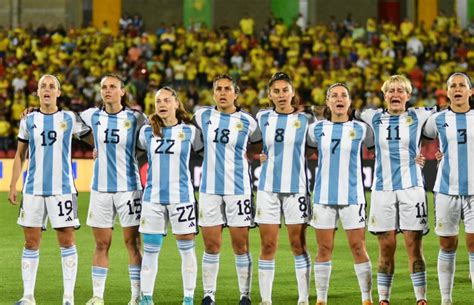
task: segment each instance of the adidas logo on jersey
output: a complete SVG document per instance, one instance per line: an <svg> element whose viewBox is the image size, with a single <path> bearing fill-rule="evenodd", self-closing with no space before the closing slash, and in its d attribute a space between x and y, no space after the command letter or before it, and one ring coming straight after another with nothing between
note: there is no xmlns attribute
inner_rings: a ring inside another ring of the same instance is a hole
<svg viewBox="0 0 474 305"><path fill-rule="evenodd" d="M97 121L95 124L96 126L101 125L100 121Z"/></svg>
<svg viewBox="0 0 474 305"><path fill-rule="evenodd" d="M269 122L265 122L267 123L263 126L269 126L270 125Z"/></svg>
<svg viewBox="0 0 474 305"><path fill-rule="evenodd" d="M427 224L426 219L422 219L420 222L420 224L426 224L426 222Z"/></svg>
<svg viewBox="0 0 474 305"><path fill-rule="evenodd" d="M73 220L71 216L70 216L64 221L69 222Z"/></svg>
<svg viewBox="0 0 474 305"><path fill-rule="evenodd" d="M365 218L363 217L361 217L359 221L359 223L364 223L365 222Z"/></svg>
<svg viewBox="0 0 474 305"><path fill-rule="evenodd" d="M190 222L189 226L187 227L195 227L195 223L194 222Z"/></svg>
<svg viewBox="0 0 474 305"><path fill-rule="evenodd" d="M248 215L247 215L244 221L250 221L253 219Z"/></svg>
<svg viewBox="0 0 474 305"><path fill-rule="evenodd" d="M301 217L302 218L307 218L308 217L307 213L303 213Z"/></svg>
<svg viewBox="0 0 474 305"><path fill-rule="evenodd" d="M36 124L35 124L31 127L33 128L37 128Z"/></svg>
<svg viewBox="0 0 474 305"><path fill-rule="evenodd" d="M207 123L207 125L212 125L212 122L209 120Z"/></svg>
<svg viewBox="0 0 474 305"><path fill-rule="evenodd" d="M448 127L450 126L446 123L442 126L444 127Z"/></svg>

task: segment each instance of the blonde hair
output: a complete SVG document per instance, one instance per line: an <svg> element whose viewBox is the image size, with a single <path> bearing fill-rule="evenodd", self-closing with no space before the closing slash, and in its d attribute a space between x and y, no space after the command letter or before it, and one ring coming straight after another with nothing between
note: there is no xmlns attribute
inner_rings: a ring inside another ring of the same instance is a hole
<svg viewBox="0 0 474 305"><path fill-rule="evenodd" d="M51 74L46 74L42 75L38 82L38 88L40 85L46 77L50 77L54 79L57 86L58 90L60 90L61 86L58 78L55 76Z"/></svg>
<svg viewBox="0 0 474 305"><path fill-rule="evenodd" d="M407 93L410 94L412 93L412 86L410 80L406 77L402 75L393 75L383 83L381 90L385 95L388 90L388 88L391 84L399 82L404 88Z"/></svg>

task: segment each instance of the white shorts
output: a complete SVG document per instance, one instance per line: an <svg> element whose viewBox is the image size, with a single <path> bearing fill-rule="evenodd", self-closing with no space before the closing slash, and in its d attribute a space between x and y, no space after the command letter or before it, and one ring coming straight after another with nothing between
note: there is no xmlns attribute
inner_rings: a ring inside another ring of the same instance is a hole
<svg viewBox="0 0 474 305"><path fill-rule="evenodd" d="M402 231L406 230L413 231L421 231L425 234L429 231L428 216L428 205L425 192L422 187L413 187L408 189L392 191L372 191L369 221L369 231L375 233L393 231Z"/></svg>
<svg viewBox="0 0 474 305"><path fill-rule="evenodd" d="M276 193L257 190L256 217L255 222L259 224L281 224L281 218L284 217L285 224L300 224L307 223L310 217L310 208L309 199L306 194Z"/></svg>
<svg viewBox="0 0 474 305"><path fill-rule="evenodd" d="M199 204L198 208L199 212L199 226L205 227L221 225L226 225L230 227L248 227L253 226L253 207L250 194L246 195L219 195L200 193L199 196Z"/></svg>
<svg viewBox="0 0 474 305"><path fill-rule="evenodd" d="M344 230L349 230L363 228L366 226L366 204L335 205L319 204L313 204L313 213L310 225L316 229L337 229L339 218Z"/></svg>
<svg viewBox="0 0 474 305"><path fill-rule="evenodd" d="M435 231L438 236L456 236L459 232L459 224L461 220L464 220L465 233L474 233L474 196L456 196L436 193L434 197L435 209Z"/></svg>
<svg viewBox="0 0 474 305"><path fill-rule="evenodd" d="M91 190L90 197L90 201L87 220L87 225L98 228L113 228L117 213L122 227L126 227L139 226L142 207L141 202L141 190L133 191L110 193Z"/></svg>
<svg viewBox="0 0 474 305"><path fill-rule="evenodd" d="M46 229L48 217L53 228L60 228L73 227L77 228L80 227L77 210L77 195L75 194L53 195L47 196L23 194L19 215L17 222L20 225L24 227L39 227Z"/></svg>
<svg viewBox="0 0 474 305"><path fill-rule="evenodd" d="M167 234L167 226L171 222L172 234L193 234L197 233L196 204L194 203L189 203L171 204L165 205L157 203L143 202L143 208L141 216L139 232L143 233L154 234Z"/></svg>

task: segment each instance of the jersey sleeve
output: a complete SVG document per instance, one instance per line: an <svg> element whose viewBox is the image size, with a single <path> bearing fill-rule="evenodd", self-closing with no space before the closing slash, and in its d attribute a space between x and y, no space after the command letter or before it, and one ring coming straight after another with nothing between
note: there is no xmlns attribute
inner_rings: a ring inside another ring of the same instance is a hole
<svg viewBox="0 0 474 305"><path fill-rule="evenodd" d="M199 128L200 129L202 129L202 122L201 118L203 110L204 109L200 109L196 111L192 119L193 124Z"/></svg>
<svg viewBox="0 0 474 305"><path fill-rule="evenodd" d="M436 119L437 115L431 115L426 122L423 128L423 136L429 139L433 139L437 137L438 133L438 132L436 124Z"/></svg>
<svg viewBox="0 0 474 305"><path fill-rule="evenodd" d="M249 133L249 137L250 143L257 143L262 141L262 135L260 129L256 120L255 120L252 116L250 120Z"/></svg>
<svg viewBox="0 0 474 305"><path fill-rule="evenodd" d="M96 108L90 108L85 110L79 114L82 120L87 126L92 127L92 114L98 109Z"/></svg>
<svg viewBox="0 0 474 305"><path fill-rule="evenodd" d="M199 128L193 126L193 128L192 128L194 132L192 133L194 134L191 145L192 145L193 150L196 152L200 152L204 147L201 131Z"/></svg>
<svg viewBox="0 0 474 305"><path fill-rule="evenodd" d="M309 125L306 138L306 145L312 148L317 148L317 141L314 133L315 127L317 123L316 122Z"/></svg>
<svg viewBox="0 0 474 305"><path fill-rule="evenodd" d="M146 115L144 113L137 111L135 111L135 115L137 119L137 127L138 131L140 129L147 124L148 121Z"/></svg>
<svg viewBox="0 0 474 305"><path fill-rule="evenodd" d="M147 147L146 142L146 137L145 132L146 128L150 125L143 125L140 129L138 135L137 147L141 150L146 150Z"/></svg>
<svg viewBox="0 0 474 305"><path fill-rule="evenodd" d="M29 140L29 132L28 132L26 120L28 118L24 117L20 122L18 137L18 140L22 142L28 142Z"/></svg>
<svg viewBox="0 0 474 305"><path fill-rule="evenodd" d="M73 112L71 112L71 114L73 117L73 134L79 139L85 136L91 132L91 128L87 125L85 123L77 113Z"/></svg>
<svg viewBox="0 0 474 305"><path fill-rule="evenodd" d="M356 118L359 116L358 120L359 119L363 121L369 125L370 127L374 127L372 125L372 120L375 115L379 110L368 108L366 108L361 111L359 115L356 114Z"/></svg>
<svg viewBox="0 0 474 305"><path fill-rule="evenodd" d="M364 146L365 144L366 148L371 149L375 146L374 139L374 134L372 128L371 128L367 125L365 125L365 131Z"/></svg>
<svg viewBox="0 0 474 305"><path fill-rule="evenodd" d="M422 125L426 122L427 119L433 114L437 112L437 108L435 107L415 107L417 108L413 108L413 110L416 114L418 118Z"/></svg>

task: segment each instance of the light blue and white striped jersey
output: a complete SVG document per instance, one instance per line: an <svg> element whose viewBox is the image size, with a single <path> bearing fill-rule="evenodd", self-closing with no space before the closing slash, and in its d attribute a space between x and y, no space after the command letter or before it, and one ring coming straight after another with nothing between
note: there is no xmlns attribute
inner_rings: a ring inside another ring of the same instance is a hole
<svg viewBox="0 0 474 305"><path fill-rule="evenodd" d="M410 108L399 116L393 115L382 109L364 109L361 114L361 119L373 129L375 146L375 165L374 169L375 173L372 189L380 191L399 190L418 186L423 188L424 184L421 167L415 161L416 157L420 152L420 143L422 130L423 126L430 115L436 111L436 108Z"/></svg>
<svg viewBox="0 0 474 305"><path fill-rule="evenodd" d="M359 204L365 203L364 189L362 173L362 146L363 142L369 148L373 146L373 135L371 130L365 123L357 121L350 121L343 123L334 123L327 120L323 120L310 125L308 133L308 146L317 148L318 152L318 164L315 174L315 180L313 194L313 203L318 204L338 205Z"/></svg>
<svg viewBox="0 0 474 305"><path fill-rule="evenodd" d="M199 129L192 125L188 125L181 123L171 127L162 127L162 137L154 136L151 125L146 125L140 129L138 144L138 148L146 150L147 154L148 162L147 180L143 196L143 201L164 204L188 203L195 202L194 191L190 175L189 162L191 148L195 151L201 150L203 146Z"/></svg>
<svg viewBox="0 0 474 305"><path fill-rule="evenodd" d="M248 142L255 143L261 141L261 134L256 121L251 115L239 109L235 112L231 114L226 114L218 111L212 107L204 107L195 112L194 119L197 125L202 130L204 145L203 174L200 188L200 192L208 194L225 195L246 195L251 194L251 186L249 166L246 156Z"/></svg>
<svg viewBox="0 0 474 305"><path fill-rule="evenodd" d="M263 151L267 156L267 160L262 164L262 168L259 180L258 190L276 193L295 193L304 194L308 193L308 183L306 173L306 138L309 125L314 121L314 117L304 112L297 112L289 114L280 114L274 110L269 109L258 112L257 119L262 134L263 144Z"/></svg>
<svg viewBox="0 0 474 305"><path fill-rule="evenodd" d="M146 116L142 113L125 107L117 113L113 114L107 113L104 108L90 108L80 114L85 123L92 128L94 139L94 145L98 152L94 165L93 180L92 178L91 188L96 191L103 192L117 192L141 190L141 186L136 155L136 143L139 131L146 121Z"/></svg>
<svg viewBox="0 0 474 305"><path fill-rule="evenodd" d="M449 195L461 196L474 195L474 109L464 113L455 113L451 109L447 109L431 116L426 123L424 129L424 136L434 139L438 135L439 146L443 156L438 166L437 175L433 191Z"/></svg>
<svg viewBox="0 0 474 305"><path fill-rule="evenodd" d="M18 138L19 141L27 142L29 151L29 160L26 178L23 190L23 194L40 195L45 196L77 193L73 180L71 156L72 136L81 137L90 132L90 128L85 125L77 114L71 111L66 111L60 110L52 114L45 114L38 111L34 111L21 120Z"/></svg>

